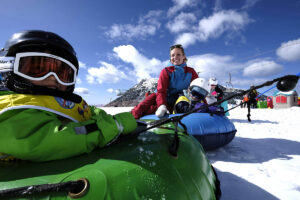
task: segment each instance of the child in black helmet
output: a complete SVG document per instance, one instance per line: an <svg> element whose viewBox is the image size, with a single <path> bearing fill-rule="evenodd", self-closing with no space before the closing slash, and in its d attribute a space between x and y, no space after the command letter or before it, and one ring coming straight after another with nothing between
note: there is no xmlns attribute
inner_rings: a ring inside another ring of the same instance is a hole
<svg viewBox="0 0 300 200"><path fill-rule="evenodd" d="M1 51L0 64L0 80L1 84L0 99L0 159L4 160L13 157L26 160L43 161L61 159L89 152L98 147L103 147L110 144L113 141L121 134L127 134L134 131L137 125L133 116L129 113L122 113L112 116L107 114L102 110L94 107L88 106L84 100L79 96L73 93L79 66L75 52L70 44L65 40L56 34L50 32L35 30L30 30L14 34Z"/></svg>

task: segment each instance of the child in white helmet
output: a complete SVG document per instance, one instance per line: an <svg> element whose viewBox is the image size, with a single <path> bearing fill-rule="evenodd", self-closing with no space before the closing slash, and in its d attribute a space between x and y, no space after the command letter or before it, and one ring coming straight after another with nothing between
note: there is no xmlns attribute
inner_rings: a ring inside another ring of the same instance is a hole
<svg viewBox="0 0 300 200"><path fill-rule="evenodd" d="M178 98L175 104L174 109L174 113L184 113L192 110L199 109L197 112L212 113L218 114L220 115L224 115L224 109L220 107L214 106L206 107L207 103L205 99L207 96L210 89L210 86L208 82L203 78L198 78L194 80L193 80L190 85L188 89L183 91L183 95Z"/></svg>

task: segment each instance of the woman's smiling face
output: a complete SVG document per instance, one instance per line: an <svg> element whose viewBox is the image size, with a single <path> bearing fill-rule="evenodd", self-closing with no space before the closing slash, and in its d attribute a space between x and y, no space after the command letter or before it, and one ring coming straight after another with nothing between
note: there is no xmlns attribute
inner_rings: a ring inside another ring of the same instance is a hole
<svg viewBox="0 0 300 200"><path fill-rule="evenodd" d="M170 51L170 60L173 65L179 65L183 64L185 59L185 55L184 55L182 50L179 48L174 48L174 49Z"/></svg>

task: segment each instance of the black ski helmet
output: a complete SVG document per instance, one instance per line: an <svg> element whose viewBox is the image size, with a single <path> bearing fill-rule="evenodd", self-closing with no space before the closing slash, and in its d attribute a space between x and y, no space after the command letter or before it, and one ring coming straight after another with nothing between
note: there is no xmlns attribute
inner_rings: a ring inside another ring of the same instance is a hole
<svg viewBox="0 0 300 200"><path fill-rule="evenodd" d="M14 56L18 53L23 52L43 52L46 50L51 51L52 54L62 57L70 62L78 69L79 66L75 51L71 45L64 39L58 35L54 33L40 30L28 30L13 34L9 40L6 43L3 49L1 49L1 56Z"/></svg>
<svg viewBox="0 0 300 200"><path fill-rule="evenodd" d="M61 57L67 60L73 64L77 69L78 74L79 64L75 52L72 46L64 39L58 35L54 33L46 31L38 30L26 30L13 34L10 39L6 42L5 46L0 51L0 56L9 57L15 57L17 53L28 52L43 52L47 51L54 55ZM23 78L19 77L12 72L7 79L6 85L10 90L22 93L39 94L60 96L66 99L72 100L75 99L79 100L78 95L73 94L75 86L68 86L66 92L57 91L39 86L35 86L31 84Z"/></svg>

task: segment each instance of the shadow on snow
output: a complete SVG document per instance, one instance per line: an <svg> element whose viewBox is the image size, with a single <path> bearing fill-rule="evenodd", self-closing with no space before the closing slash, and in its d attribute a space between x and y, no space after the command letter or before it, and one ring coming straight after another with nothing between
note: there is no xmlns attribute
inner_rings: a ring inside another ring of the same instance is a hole
<svg viewBox="0 0 300 200"><path fill-rule="evenodd" d="M245 163L260 163L268 161L274 159L284 159L288 160L292 158L288 155L300 155L300 142L283 139L270 138L256 139L249 138L235 137L233 141L226 146L213 151L208 151L207 156L211 162L220 161L228 162Z"/></svg>
<svg viewBox="0 0 300 200"><path fill-rule="evenodd" d="M254 200L252 199L261 200L279 200L276 197L259 187L231 173L227 172L222 172L217 169L216 170L216 171L221 182L221 189L222 193L221 200Z"/></svg>

